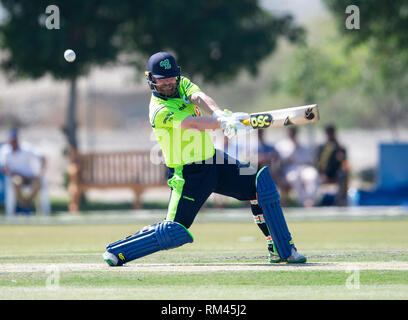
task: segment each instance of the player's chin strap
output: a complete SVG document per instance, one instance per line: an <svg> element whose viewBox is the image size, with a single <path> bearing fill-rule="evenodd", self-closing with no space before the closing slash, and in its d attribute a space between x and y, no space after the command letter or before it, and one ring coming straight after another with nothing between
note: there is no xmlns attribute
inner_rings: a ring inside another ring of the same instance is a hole
<svg viewBox="0 0 408 320"><path fill-rule="evenodd" d="M156 90L156 84L153 80L152 75L149 71L145 71L145 77L147 81L149 87L155 95L156 96L165 100L172 97L173 96L166 96L160 93ZM181 67L177 66L178 69L177 82L176 86L177 88L181 80Z"/></svg>

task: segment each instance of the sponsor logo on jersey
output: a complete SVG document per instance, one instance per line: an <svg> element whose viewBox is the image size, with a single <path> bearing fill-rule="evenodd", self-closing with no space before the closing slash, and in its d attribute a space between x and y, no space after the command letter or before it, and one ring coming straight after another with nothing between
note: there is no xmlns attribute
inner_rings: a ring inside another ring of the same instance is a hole
<svg viewBox="0 0 408 320"><path fill-rule="evenodd" d="M255 128L266 128L270 126L272 124L273 120L272 116L269 114L255 114L250 116L250 122L252 127Z"/></svg>
<svg viewBox="0 0 408 320"><path fill-rule="evenodd" d="M199 107L196 106L195 108L195 112L197 116L201 116L201 112L199 108Z"/></svg>
<svg viewBox="0 0 408 320"><path fill-rule="evenodd" d="M169 112L169 114L168 112L165 118L164 117L163 123L166 124L168 120L169 122L173 120L174 113L173 112Z"/></svg>
<svg viewBox="0 0 408 320"><path fill-rule="evenodd" d="M182 104L182 106L177 109L180 110L180 111L185 109L186 108L188 107L184 104Z"/></svg>

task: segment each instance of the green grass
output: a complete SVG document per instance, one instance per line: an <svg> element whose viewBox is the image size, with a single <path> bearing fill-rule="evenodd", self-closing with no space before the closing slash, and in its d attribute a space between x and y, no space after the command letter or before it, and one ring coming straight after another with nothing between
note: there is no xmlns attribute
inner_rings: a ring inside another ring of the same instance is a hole
<svg viewBox="0 0 408 320"><path fill-rule="evenodd" d="M96 286L113 286L128 287L132 288L142 286L162 286L183 287L187 285L192 286L215 286L221 284L227 284L231 286L249 286L253 285L266 286L317 286L321 285L328 286L344 285L346 280L349 275L344 271L308 271L306 275L302 272L284 271L259 271L255 273L236 271L235 272L227 271L211 272L211 276L205 276L206 273L200 272L178 272L174 273L173 271L157 273L149 272L138 272L132 271L117 272L101 271L87 271L64 273L60 279L60 286L68 288L74 288L78 287L87 288L93 288ZM407 274L403 271L378 271L366 270L360 272L360 283L367 286L374 285L404 285L408 286L408 278L403 276ZM38 287L44 284L48 276L46 272L37 274L32 272L20 272L16 280L16 274L10 273L3 275L0 280L0 286L12 285L14 287Z"/></svg>
<svg viewBox="0 0 408 320"><path fill-rule="evenodd" d="M85 200L80 203L80 208L81 212L92 212L97 211L101 212L106 211L112 211L133 210L133 202L131 201L105 202L101 201ZM51 198L51 211L55 213L56 212L65 212L69 211L69 199L63 198ZM168 206L168 201L153 200L149 201L143 201L141 204L141 209L156 209L167 210ZM225 203L225 208L241 208L244 206L242 202L237 200L233 200ZM205 208L214 208L214 205L211 201L205 204ZM5 209L4 204L0 204L0 212L4 214ZM291 203L294 207L296 203L294 199L291 199Z"/></svg>
<svg viewBox="0 0 408 320"><path fill-rule="evenodd" d="M220 271L161 271L139 271L135 268L106 268L101 258L105 245L137 231L144 225L117 224L111 225L0 225L0 265L11 264L18 266L44 266L33 271L27 270L0 272L0 299L214 299L408 299L408 270L359 270L360 287L356 289L347 289L346 282L350 274L343 270L310 270L303 268L292 270L280 270ZM328 262L375 262L408 261L408 220L386 220L382 221L313 222L290 222L289 226L298 250L308 256L309 263ZM256 226L250 222L230 223L201 223L193 224L190 230L195 239L194 243L175 249L156 253L128 264L158 264L169 263L194 265L198 264L221 265L244 263L260 265L268 265L265 239ZM56 266L67 264L98 264L99 268L80 271L63 269L59 275L58 290L53 290L45 285L50 275L45 268L52 264Z"/></svg>
<svg viewBox="0 0 408 320"><path fill-rule="evenodd" d="M1 276L0 285L1 289L0 298L29 299L147 299L155 300L160 299L182 299L186 300L203 299L327 299L406 299L408 294L407 273L402 271L360 271L359 289L347 288L346 283L349 274L343 271L324 271L303 273L266 271L256 272L213 272L210 276L206 273L181 273L177 274L165 273L156 274L140 272L105 272L78 272L62 273L56 290L46 286L48 274L44 273L24 273L16 275L7 274Z"/></svg>

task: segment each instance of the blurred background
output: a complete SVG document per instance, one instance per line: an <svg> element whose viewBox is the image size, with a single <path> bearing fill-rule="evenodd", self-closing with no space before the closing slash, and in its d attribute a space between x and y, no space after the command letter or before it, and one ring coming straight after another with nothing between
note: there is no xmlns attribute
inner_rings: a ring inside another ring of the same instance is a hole
<svg viewBox="0 0 408 320"><path fill-rule="evenodd" d="M103 153L106 157L132 152L149 152L157 145L148 120L148 106L151 93L143 76L148 56L158 51L168 51L175 54L183 74L196 83L221 106L235 111L254 112L315 103L319 105L321 122L299 127L296 133L299 143L309 155L293 153L279 142L288 141L288 128L263 131L265 143L277 151L279 160L275 161L271 152L269 161L275 164L285 206L356 206L377 205L406 206L408 201L408 5L405 1L358 0L320 0L258 1L246 0L148 1L120 0L56 1L0 0L0 142L7 144L9 129L19 128L19 139L28 143L47 159L45 178L51 206L51 213L109 209L166 208L169 192L161 175L151 181L140 179L137 172L119 187L114 178L94 182L98 187L76 192L85 174L81 170L104 171L78 155ZM313 167L318 172L313 198L299 201L300 196L285 169L285 160ZM328 125L334 128L341 151L335 155L342 178L337 173L330 179L325 179L319 167L319 147L324 147ZM230 200L212 197L208 206L234 207L243 205ZM130 164L119 157L109 169L117 172L126 171ZM69 63L63 59L64 51L70 48L76 52L76 61ZM4 214L6 188L2 177L1 201ZM68 205L76 196L79 207ZM151 170L148 164L142 164L138 170ZM140 203L134 204L134 195L140 196ZM335 202L341 190L343 201Z"/></svg>

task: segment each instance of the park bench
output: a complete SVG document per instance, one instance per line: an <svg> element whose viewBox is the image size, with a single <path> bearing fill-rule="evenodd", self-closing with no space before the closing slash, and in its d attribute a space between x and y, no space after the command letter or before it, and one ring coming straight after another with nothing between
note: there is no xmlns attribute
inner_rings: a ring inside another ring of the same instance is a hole
<svg viewBox="0 0 408 320"><path fill-rule="evenodd" d="M69 210L76 213L80 208L80 200L83 193L90 189L113 189L122 188L131 189L134 194L134 198L133 207L136 209L141 208L141 195L147 189L157 187L162 187L167 185L167 168L162 164L158 165L153 163L150 159L150 151L112 152L103 152L79 153L71 150L69 153L70 162L68 168L69 181L68 190L70 197Z"/></svg>

